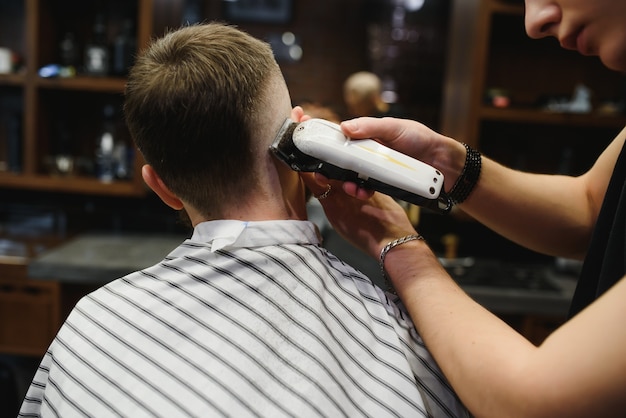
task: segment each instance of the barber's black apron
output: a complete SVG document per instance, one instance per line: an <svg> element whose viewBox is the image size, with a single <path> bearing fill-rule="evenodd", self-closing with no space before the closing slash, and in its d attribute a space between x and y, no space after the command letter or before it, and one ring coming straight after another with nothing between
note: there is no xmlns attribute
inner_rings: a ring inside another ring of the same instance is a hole
<svg viewBox="0 0 626 418"><path fill-rule="evenodd" d="M591 303L623 277L626 273L626 143L616 163L595 228L590 245L570 307L570 317L575 315Z"/></svg>

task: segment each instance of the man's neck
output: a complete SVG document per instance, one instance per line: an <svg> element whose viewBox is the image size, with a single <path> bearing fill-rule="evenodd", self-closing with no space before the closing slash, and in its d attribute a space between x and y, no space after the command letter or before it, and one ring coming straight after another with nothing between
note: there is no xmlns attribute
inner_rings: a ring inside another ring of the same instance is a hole
<svg viewBox="0 0 626 418"><path fill-rule="evenodd" d="M212 220L221 220L225 219L247 221L289 220L307 220L308 218L304 196L300 199L290 199L260 198L252 199L246 202L242 201L235 205L224 208L219 216L213 218L209 218L200 214L192 209L187 210L193 226L199 223ZM293 200L303 203L294 205Z"/></svg>

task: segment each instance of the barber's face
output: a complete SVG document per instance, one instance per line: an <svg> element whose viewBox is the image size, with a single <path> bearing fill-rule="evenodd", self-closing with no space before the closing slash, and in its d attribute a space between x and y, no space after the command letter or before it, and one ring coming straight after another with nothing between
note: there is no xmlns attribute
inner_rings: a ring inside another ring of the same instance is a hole
<svg viewBox="0 0 626 418"><path fill-rule="evenodd" d="M626 0L526 0L526 14L525 21L527 34L533 38L541 38L551 36L557 38L563 48L577 51L583 55L599 56L601 60L607 67L619 71L626 71Z"/></svg>

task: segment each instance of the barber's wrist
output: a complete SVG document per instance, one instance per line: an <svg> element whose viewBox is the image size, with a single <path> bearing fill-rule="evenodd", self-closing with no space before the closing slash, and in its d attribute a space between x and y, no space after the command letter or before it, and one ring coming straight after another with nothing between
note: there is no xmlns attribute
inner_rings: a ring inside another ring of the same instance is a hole
<svg viewBox="0 0 626 418"><path fill-rule="evenodd" d="M445 193L449 192L452 187L461 173L465 164L466 154L466 149L462 143L452 138L446 137L439 144L434 156L433 165L444 174L445 182L444 187Z"/></svg>
<svg viewBox="0 0 626 418"><path fill-rule="evenodd" d="M414 257L420 245L426 246L424 239L421 235L416 233L406 235L390 241L383 246L380 252L379 259L379 267L388 291L395 292L388 274L387 269L390 268L395 271L397 266L407 265L412 257Z"/></svg>
<svg viewBox="0 0 626 418"><path fill-rule="evenodd" d="M387 285L391 287L388 291L392 293L400 295L406 305L408 298L422 297L420 292L415 289L421 289L428 288L433 280L439 282L449 277L441 265L437 257L430 248L425 240L415 240L396 247L394 250L389 252L385 261L385 268L387 275L385 281Z"/></svg>
<svg viewBox="0 0 626 418"><path fill-rule="evenodd" d="M464 202L470 195L474 189L479 179L482 167L482 157L479 151L476 150L464 143L458 143L464 148L462 167L460 172L452 186L447 192L447 194L452 203L456 205ZM459 162L458 156L455 161Z"/></svg>

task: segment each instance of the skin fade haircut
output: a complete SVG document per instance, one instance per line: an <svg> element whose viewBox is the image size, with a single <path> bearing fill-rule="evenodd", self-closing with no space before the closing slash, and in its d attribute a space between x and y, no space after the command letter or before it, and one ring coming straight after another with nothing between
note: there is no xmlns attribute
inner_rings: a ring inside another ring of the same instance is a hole
<svg viewBox="0 0 626 418"><path fill-rule="evenodd" d="M153 167L170 190L206 215L219 213L220 204L232 201L255 187L254 170L253 121L259 114L268 81L280 71L269 45L233 27L216 22L182 27L153 42L138 58L130 72L126 89L125 112L130 133L146 161Z"/></svg>

